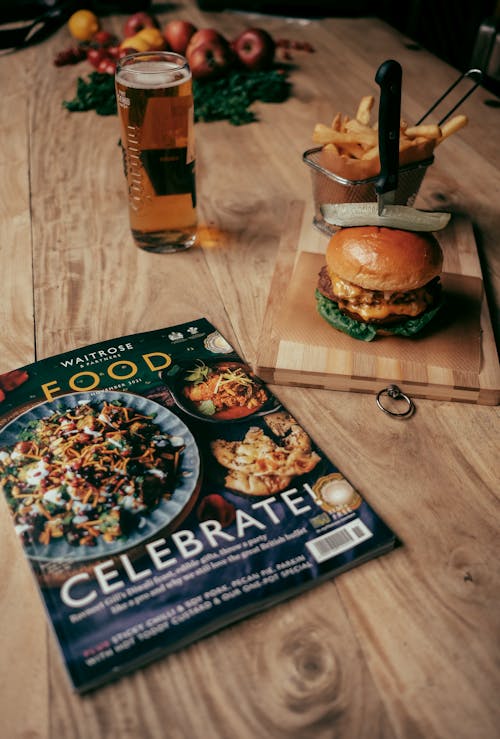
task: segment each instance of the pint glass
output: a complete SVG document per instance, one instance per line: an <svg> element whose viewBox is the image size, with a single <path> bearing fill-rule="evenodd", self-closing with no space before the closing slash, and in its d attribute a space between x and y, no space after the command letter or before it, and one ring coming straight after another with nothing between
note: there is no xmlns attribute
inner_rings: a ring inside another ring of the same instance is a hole
<svg viewBox="0 0 500 739"><path fill-rule="evenodd" d="M145 52L129 55L119 61L116 73L116 92L121 128L121 140L128 190L130 225L136 244L146 250L156 252L172 252L186 249L194 243L196 234L195 150L194 145L194 114L191 73L186 58L172 52Z"/></svg>

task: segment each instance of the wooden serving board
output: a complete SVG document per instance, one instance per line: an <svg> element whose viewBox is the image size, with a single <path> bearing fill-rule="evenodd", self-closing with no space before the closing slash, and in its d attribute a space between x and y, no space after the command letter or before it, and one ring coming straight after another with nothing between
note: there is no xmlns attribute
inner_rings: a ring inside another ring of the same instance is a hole
<svg viewBox="0 0 500 739"><path fill-rule="evenodd" d="M375 393L392 383L414 397L497 405L500 401L500 369L488 306L483 287L481 269L471 223L466 217L454 216L448 227L437 235L444 251L443 284L447 306L442 318L433 328L416 338L378 337L372 342L362 342L333 329L316 311L314 292L319 270L323 264L328 237L312 226L312 212L301 202L294 202L290 209L286 230L282 237L258 346L256 372L265 382L359 392Z"/></svg>

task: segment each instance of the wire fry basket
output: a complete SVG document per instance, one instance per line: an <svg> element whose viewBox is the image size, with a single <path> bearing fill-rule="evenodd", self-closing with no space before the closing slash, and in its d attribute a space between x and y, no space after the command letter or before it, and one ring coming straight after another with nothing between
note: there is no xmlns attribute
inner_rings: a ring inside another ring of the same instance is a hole
<svg viewBox="0 0 500 739"><path fill-rule="evenodd" d="M320 205L330 203L353 203L376 202L378 197L374 186L380 174L361 180L346 179L324 168L320 163L320 155L322 146L306 150L301 158L310 167L315 211L312 223L320 230L330 235L335 228L325 222L320 210ZM399 167L398 182L395 198L395 204L413 206L427 169L434 162L434 156ZM482 70L474 68L463 73L434 103L415 125L420 125L450 94L464 80L472 80L473 84L437 123L440 127L475 90L481 83L483 76Z"/></svg>
<svg viewBox="0 0 500 739"><path fill-rule="evenodd" d="M378 175L363 180L350 180L337 175L321 166L319 162L322 146L306 150L303 155L303 160L310 168L311 172L314 206L314 213L313 224L320 230L328 234L332 234L332 227L325 222L320 210L320 205L328 203L351 203L376 202L377 198L375 187ZM424 160L403 166L399 170L398 187L396 193L395 204L402 205L413 205L427 169L434 162L434 156Z"/></svg>

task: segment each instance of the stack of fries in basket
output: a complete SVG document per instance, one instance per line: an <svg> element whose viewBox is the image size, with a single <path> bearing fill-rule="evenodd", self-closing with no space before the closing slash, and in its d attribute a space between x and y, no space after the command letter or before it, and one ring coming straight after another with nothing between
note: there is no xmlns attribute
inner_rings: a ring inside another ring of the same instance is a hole
<svg viewBox="0 0 500 739"><path fill-rule="evenodd" d="M339 112L334 117L330 127L319 122L314 127L313 142L322 146L322 152L325 156L323 163L324 167L354 180L372 176L380 170L377 122L371 125L371 116L374 103L374 96L362 96L354 119ZM399 144L400 156L400 166L431 157L435 147L448 137L466 125L468 120L466 115L456 115L440 126L436 124L424 124L411 126L405 121L401 119Z"/></svg>

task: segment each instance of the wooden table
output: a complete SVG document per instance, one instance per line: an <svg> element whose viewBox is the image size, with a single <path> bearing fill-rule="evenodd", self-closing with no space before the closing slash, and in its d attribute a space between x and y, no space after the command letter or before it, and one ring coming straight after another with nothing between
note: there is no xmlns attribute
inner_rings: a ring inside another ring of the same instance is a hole
<svg viewBox="0 0 500 739"><path fill-rule="evenodd" d="M498 408L419 399L415 416L405 423L382 415L370 394L276 387L277 394L394 530L403 544L394 552L200 642L82 698L72 692L39 598L3 505L0 518L1 614L0 734L4 737L70 738L155 737L195 738L422 737L493 739L500 729L498 655L500 577L498 565ZM85 66L56 69L51 60L71 40L65 27L43 44L0 59L3 143L0 166L2 290L0 294L1 343L0 372L85 344L207 316L253 363L278 247L290 202L310 199L309 174L301 160L316 121L329 122L337 109L353 113L361 95L378 91L373 79L376 68L386 58L398 58L404 69L403 112L414 121L457 76L457 72L376 19L331 19L304 23L275 17L258 18L228 13L201 14L190 1L159 17L189 17L199 26L214 26L231 37L247 25L262 25L275 36L310 41L315 54L294 53L293 96L283 105L257 105L260 122L237 128L224 122L196 125L202 246L180 255L150 255L135 248L130 237L116 118L65 112L60 102L73 96L76 78ZM474 223L491 309L499 303L500 166L498 101L479 89L462 108L471 117L469 126L445 144L422 189L419 203L468 215ZM121 29L124 17L105 19L106 28Z"/></svg>

